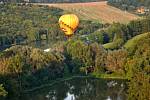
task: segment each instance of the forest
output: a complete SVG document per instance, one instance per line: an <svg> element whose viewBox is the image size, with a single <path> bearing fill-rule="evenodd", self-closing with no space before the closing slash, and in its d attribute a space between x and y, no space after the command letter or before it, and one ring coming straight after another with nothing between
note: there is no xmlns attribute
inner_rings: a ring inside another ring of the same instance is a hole
<svg viewBox="0 0 150 100"><path fill-rule="evenodd" d="M115 5L119 7L123 6L121 7L125 6L123 7L127 6L129 7L132 6L136 7L143 6L150 7L150 1L148 0L108 0L108 3ZM120 4L121 4L121 5L120 6Z"/></svg>
<svg viewBox="0 0 150 100"><path fill-rule="evenodd" d="M118 23L108 24L84 20L81 20L78 29L73 36L67 41L62 31L59 29L58 20L61 15L65 13L62 9L52 7L44 6L29 5L11 4L0 4L0 48L9 46L11 47L0 51L0 97L3 100L9 99L14 96L16 98L13 100L18 100L22 93L45 84L67 77L75 75L79 75L83 76L87 75L95 77L104 78L114 77L128 80L128 100L148 100L150 97L150 90L149 92L150 84L149 85L150 77L150 17L148 16L145 18L131 21L127 24ZM44 52L42 49L29 46L26 44L32 41L39 41L43 39L46 39L50 41L54 43L51 48L50 52ZM43 35L47 29L47 34L48 34L46 38ZM38 34L42 34L41 38Z"/></svg>
<svg viewBox="0 0 150 100"><path fill-rule="evenodd" d="M150 7L150 1L148 0L108 0L108 4L112 6L114 6L123 10L129 11L133 13L136 13L134 12L138 9L137 8L143 7L147 9L148 9L149 12ZM148 12L147 14L146 12L146 15L150 13Z"/></svg>

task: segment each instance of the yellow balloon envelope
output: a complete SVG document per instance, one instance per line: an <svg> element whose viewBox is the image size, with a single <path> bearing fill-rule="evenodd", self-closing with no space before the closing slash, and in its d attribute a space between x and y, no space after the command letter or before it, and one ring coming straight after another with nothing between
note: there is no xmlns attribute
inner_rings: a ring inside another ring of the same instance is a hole
<svg viewBox="0 0 150 100"><path fill-rule="evenodd" d="M79 20L77 16L73 14L64 14L66 15L62 15L59 20L59 24L61 29L65 34L66 36L70 36L74 34L74 32L78 26L79 24Z"/></svg>

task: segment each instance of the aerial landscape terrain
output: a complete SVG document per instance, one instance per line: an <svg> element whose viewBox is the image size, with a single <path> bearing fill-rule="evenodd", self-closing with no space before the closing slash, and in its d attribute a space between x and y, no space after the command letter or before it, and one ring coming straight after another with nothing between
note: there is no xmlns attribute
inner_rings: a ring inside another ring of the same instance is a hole
<svg viewBox="0 0 150 100"><path fill-rule="evenodd" d="M107 5L107 2L105 1L100 1L102 2L98 2L82 3L69 3L71 4L66 3L60 4L56 4L38 3L36 4L43 5L47 5L51 7L55 7L60 8L66 11L67 14L69 12L77 14L81 19L86 20L92 20L99 21L105 23L112 23L114 22L127 23L132 20L134 20L139 18L141 18L136 15L129 13L125 11L123 11L114 7Z"/></svg>
<svg viewBox="0 0 150 100"><path fill-rule="evenodd" d="M150 21L150 0L1 0L0 3L0 75L0 100L150 100Z"/></svg>

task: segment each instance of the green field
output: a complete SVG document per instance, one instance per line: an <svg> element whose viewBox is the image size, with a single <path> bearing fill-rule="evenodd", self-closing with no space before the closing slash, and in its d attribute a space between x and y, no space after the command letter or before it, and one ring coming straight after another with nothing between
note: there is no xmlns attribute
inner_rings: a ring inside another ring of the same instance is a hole
<svg viewBox="0 0 150 100"><path fill-rule="evenodd" d="M146 33L138 35L127 41L127 43L123 46L127 49L129 49L135 47L135 45L136 45L138 41L144 40L145 38L149 38L148 37L150 34L150 33Z"/></svg>

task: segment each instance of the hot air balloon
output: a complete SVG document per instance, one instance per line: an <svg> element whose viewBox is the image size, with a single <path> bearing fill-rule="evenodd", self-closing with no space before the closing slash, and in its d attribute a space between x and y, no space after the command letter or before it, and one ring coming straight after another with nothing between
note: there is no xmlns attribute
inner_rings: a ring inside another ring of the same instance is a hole
<svg viewBox="0 0 150 100"><path fill-rule="evenodd" d="M79 24L79 20L77 16L74 14L64 14L66 15L62 15L59 20L59 24L61 29L65 34L68 38L69 37L73 35L75 31Z"/></svg>

